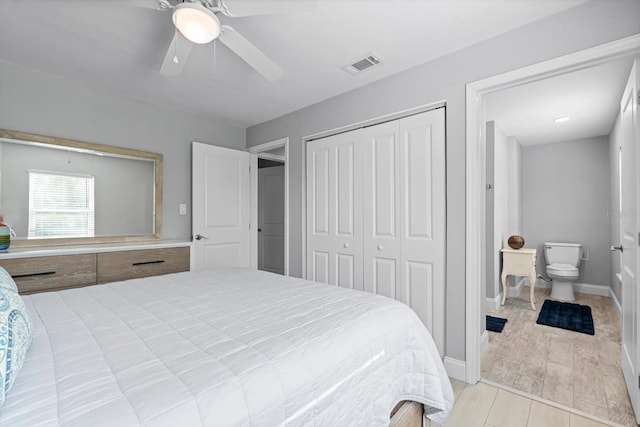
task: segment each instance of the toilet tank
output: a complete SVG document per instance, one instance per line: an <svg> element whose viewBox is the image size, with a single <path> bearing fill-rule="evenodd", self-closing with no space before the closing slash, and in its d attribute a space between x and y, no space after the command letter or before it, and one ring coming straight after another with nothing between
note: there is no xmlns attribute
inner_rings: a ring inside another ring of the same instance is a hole
<svg viewBox="0 0 640 427"><path fill-rule="evenodd" d="M547 265L559 263L571 265L575 267L579 267L582 254L582 248L581 244L573 243L567 243L545 242L544 245L544 249L545 257L547 261Z"/></svg>

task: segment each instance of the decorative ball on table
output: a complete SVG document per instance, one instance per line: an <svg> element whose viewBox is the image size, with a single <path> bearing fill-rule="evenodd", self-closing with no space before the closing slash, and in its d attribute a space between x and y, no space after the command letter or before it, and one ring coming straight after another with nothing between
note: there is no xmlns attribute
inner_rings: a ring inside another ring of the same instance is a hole
<svg viewBox="0 0 640 427"><path fill-rule="evenodd" d="M519 249L523 247L525 243L525 239L522 236L518 235L513 235L508 238L508 245L513 249Z"/></svg>

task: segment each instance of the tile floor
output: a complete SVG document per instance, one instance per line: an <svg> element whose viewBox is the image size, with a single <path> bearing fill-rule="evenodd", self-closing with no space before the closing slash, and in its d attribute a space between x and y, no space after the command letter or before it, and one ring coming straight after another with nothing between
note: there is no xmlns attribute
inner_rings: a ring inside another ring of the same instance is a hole
<svg viewBox="0 0 640 427"><path fill-rule="evenodd" d="M475 385L468 385L463 382L451 379L456 399L455 405L443 427L603 427L607 425L557 408L481 382ZM431 427L442 427L435 423L431 423Z"/></svg>
<svg viewBox="0 0 640 427"><path fill-rule="evenodd" d="M610 299L606 297L576 293L577 303L591 306L596 331L594 336L536 324L536 320L543 302L550 294L550 289L535 288L537 311L531 310L528 298L530 288L524 287L519 297L509 299L504 306L487 313L509 319L502 333L489 332L489 345L482 358L481 373L483 378L578 410L626 426L637 426L633 414L620 366L621 356L621 327L619 318Z"/></svg>

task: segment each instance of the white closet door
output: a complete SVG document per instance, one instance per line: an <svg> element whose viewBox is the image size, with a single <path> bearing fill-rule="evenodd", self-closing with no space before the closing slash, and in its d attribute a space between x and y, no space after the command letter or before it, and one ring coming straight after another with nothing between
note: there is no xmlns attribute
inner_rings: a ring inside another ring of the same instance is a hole
<svg viewBox="0 0 640 427"><path fill-rule="evenodd" d="M307 277L311 280L362 290L362 209L361 196L362 174L360 169L362 160L358 143L360 132L356 131L326 138L308 143L307 152Z"/></svg>
<svg viewBox="0 0 640 427"><path fill-rule="evenodd" d="M408 117L400 120L399 168L401 172L400 187L400 198L402 220L400 221L401 261L400 286L396 291L396 298L412 307L431 333L440 351L444 349L444 306L446 217L445 178L445 122L444 109L439 109Z"/></svg>
<svg viewBox="0 0 640 427"><path fill-rule="evenodd" d="M412 307L431 333L441 353L444 349L445 264L446 212L445 187L445 123L444 108L311 142L307 147L307 273L309 279L359 289L397 299Z"/></svg>
<svg viewBox="0 0 640 427"><path fill-rule="evenodd" d="M398 295L400 279L401 243L399 238L401 220L399 186L399 133L398 120L363 129L362 141L364 166L363 194L364 258L364 290L396 299Z"/></svg>

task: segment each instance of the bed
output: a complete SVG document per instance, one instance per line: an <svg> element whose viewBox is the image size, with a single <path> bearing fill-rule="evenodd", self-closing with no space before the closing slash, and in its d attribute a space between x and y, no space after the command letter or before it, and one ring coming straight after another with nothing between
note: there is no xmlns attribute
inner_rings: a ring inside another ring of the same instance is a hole
<svg viewBox="0 0 640 427"><path fill-rule="evenodd" d="M22 297L33 319L33 339L22 367L0 410L0 425L16 427L42 425L86 426L91 425L206 426L389 426L391 410L401 401L410 401L433 420L442 424L453 403L452 389L433 340L415 314L405 305L384 297L272 274L242 269L225 269L202 272L186 272Z"/></svg>

